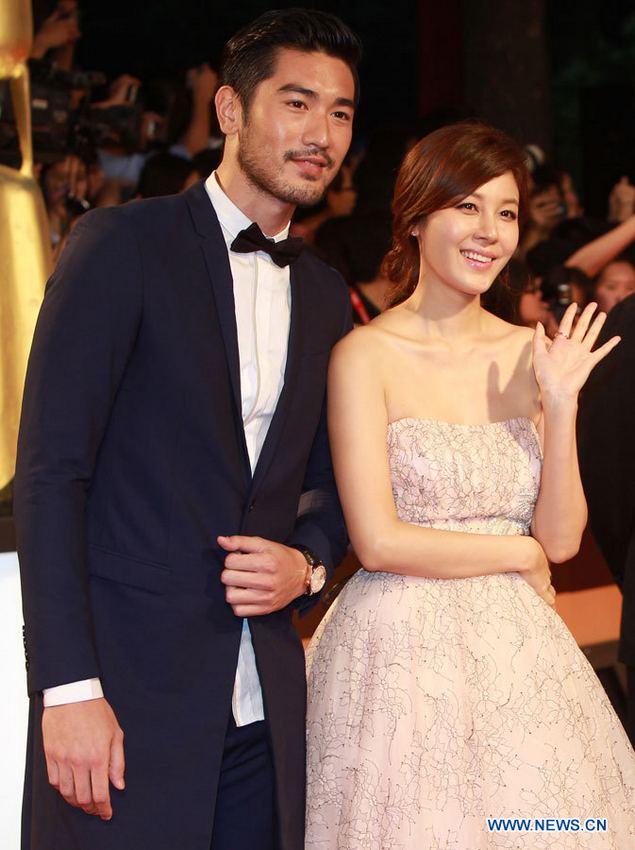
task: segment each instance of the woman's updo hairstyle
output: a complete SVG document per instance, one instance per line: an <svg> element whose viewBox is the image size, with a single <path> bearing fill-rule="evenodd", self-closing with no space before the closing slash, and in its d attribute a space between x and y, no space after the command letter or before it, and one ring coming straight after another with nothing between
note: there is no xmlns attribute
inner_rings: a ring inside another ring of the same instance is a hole
<svg viewBox="0 0 635 850"><path fill-rule="evenodd" d="M455 205L491 179L511 171L517 183L519 194L519 225L522 226L526 216L528 193L528 175L526 167L526 152L510 137L496 128L477 122L462 122L444 127L425 136L407 154L398 173L392 207L393 213L393 230L392 245L383 263L383 273L393 284L389 305L393 306L407 299L415 289L419 278L419 248L417 240L412 234L413 229L431 213Z"/></svg>

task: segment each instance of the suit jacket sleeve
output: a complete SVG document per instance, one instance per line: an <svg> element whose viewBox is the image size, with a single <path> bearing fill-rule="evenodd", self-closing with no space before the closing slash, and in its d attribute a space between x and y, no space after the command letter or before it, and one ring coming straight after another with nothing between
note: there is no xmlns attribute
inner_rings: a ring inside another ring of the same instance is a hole
<svg viewBox="0 0 635 850"><path fill-rule="evenodd" d="M635 450L635 397L633 393L633 377L635 373L635 295L613 308L600 335L598 346L616 334L622 335L622 340L615 350L597 366L591 375L582 395L580 408L579 427L580 462L582 478L589 507L590 525L597 542L618 584L622 585L629 547L635 532Z"/></svg>
<svg viewBox="0 0 635 850"><path fill-rule="evenodd" d="M306 547L322 560L326 568L328 581L345 555L348 543L348 537L335 482L328 438L325 401L323 405L319 424L309 458L295 526L288 544L299 544ZM350 304L346 296L343 308L344 318L338 340L353 328ZM296 600L295 606L303 613L319 600L319 593L314 596L303 596ZM342 288L343 292L347 297L348 289Z"/></svg>
<svg viewBox="0 0 635 850"><path fill-rule="evenodd" d="M101 675L94 644L87 575L85 509L99 447L109 419L111 407L137 335L143 300L143 273L137 244L126 218L114 210L99 210L87 214L76 228L48 285L37 324L27 374L18 447L14 508L21 571L29 692Z"/></svg>

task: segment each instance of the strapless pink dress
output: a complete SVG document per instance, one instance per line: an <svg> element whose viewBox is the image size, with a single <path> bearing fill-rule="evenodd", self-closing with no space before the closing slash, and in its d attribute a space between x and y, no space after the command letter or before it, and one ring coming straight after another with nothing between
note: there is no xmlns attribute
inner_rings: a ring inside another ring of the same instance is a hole
<svg viewBox="0 0 635 850"><path fill-rule="evenodd" d="M347 584L316 631L308 652L308 733L307 850L599 850L635 849L635 754L595 674L557 613L544 603L517 573L453 580L418 578L360 570ZM473 426L406 417L389 425L388 445L395 505L404 523L476 534L527 535L539 487L542 455L533 423L524 418ZM587 817L600 819L598 831L556 831L533 819L578 819L584 828ZM486 818L531 819L504 832L501 824L488 824Z"/></svg>

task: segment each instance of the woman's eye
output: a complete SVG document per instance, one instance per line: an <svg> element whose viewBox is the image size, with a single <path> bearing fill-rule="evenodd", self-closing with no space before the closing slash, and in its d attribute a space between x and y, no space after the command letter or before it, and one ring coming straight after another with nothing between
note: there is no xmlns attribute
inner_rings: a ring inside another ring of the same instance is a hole
<svg viewBox="0 0 635 850"><path fill-rule="evenodd" d="M471 211L476 210L476 205L472 202L462 202L456 207L459 209L465 209Z"/></svg>
<svg viewBox="0 0 635 850"><path fill-rule="evenodd" d="M514 222L517 218L517 214L512 210L503 210L500 215Z"/></svg>

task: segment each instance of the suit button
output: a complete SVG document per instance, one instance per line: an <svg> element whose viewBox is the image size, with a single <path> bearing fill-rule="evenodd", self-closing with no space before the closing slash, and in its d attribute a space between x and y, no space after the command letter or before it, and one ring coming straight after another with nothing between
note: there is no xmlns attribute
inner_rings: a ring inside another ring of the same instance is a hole
<svg viewBox="0 0 635 850"><path fill-rule="evenodd" d="M248 507L248 512L252 512L254 509L256 504L255 500L251 502Z"/></svg>

